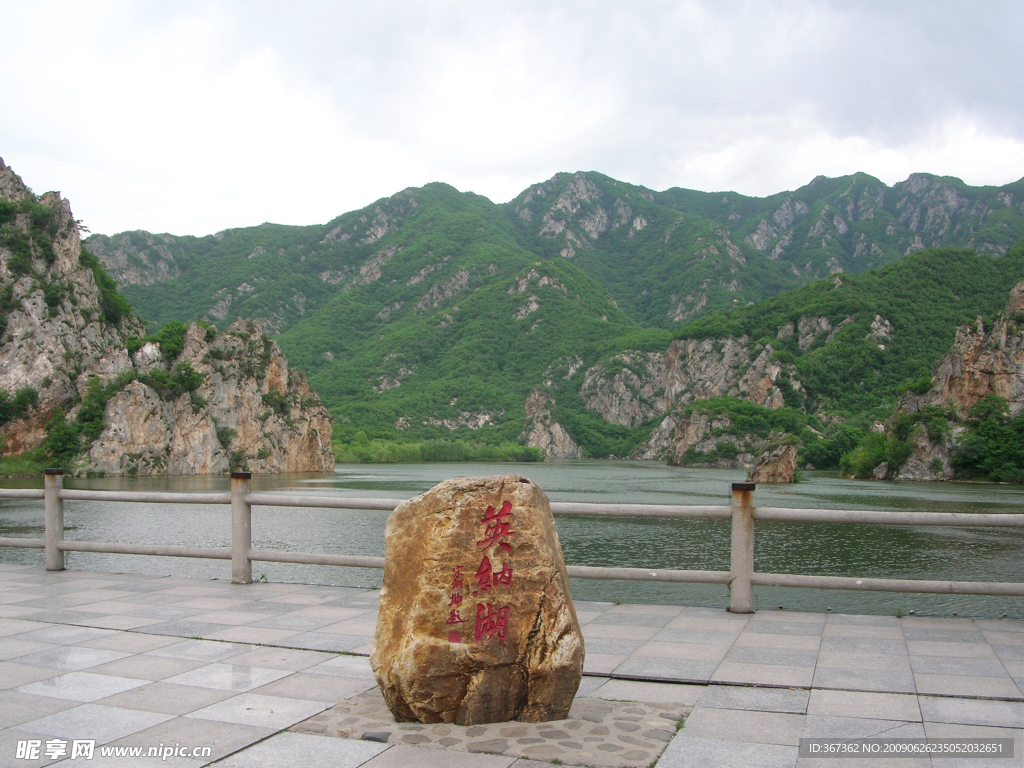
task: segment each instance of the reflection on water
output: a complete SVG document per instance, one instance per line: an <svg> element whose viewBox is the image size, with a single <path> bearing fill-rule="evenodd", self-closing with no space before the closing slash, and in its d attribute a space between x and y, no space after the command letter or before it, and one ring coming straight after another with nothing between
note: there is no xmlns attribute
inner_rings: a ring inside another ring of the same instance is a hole
<svg viewBox="0 0 1024 768"><path fill-rule="evenodd" d="M808 524L761 522L756 525L756 569L767 572L972 581L1024 581L1021 559L1024 530ZM339 465L334 473L253 477L254 490L368 498L409 498L452 476L521 473L539 483L553 501L728 505L730 483L745 479L742 471L677 468L653 463L572 461L516 465L498 464ZM729 569L729 526L728 521L561 517L555 519L568 563L583 565L722 570ZM756 500L760 506L914 511L1019 513L1024 505L1024 487L969 484L874 483L846 480L832 473L808 472L800 485L757 487ZM82 540L228 546L230 531L228 506L66 502L67 538ZM254 511L253 536L257 548L382 556L385 512L257 507ZM965 616L1024 616L1024 599L756 588L759 607L785 605L787 609L891 614L897 611ZM714 585L679 585L573 580L573 594L579 599L726 606L727 589ZM222 561L67 553L69 567L228 578L230 565ZM225 491L230 486L227 476L68 479L67 487L109 490ZM380 571L257 562L253 569L273 580L368 586L379 586ZM0 499L0 536L42 536L42 503ZM0 561L42 564L40 550L0 550ZM3 481L4 487L41 487L41 479Z"/></svg>

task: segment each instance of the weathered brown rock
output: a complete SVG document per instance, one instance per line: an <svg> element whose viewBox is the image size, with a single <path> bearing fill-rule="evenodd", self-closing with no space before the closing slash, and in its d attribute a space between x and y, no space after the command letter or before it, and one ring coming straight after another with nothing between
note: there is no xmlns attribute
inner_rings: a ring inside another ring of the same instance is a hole
<svg viewBox="0 0 1024 768"><path fill-rule="evenodd" d="M399 506L387 522L385 571L376 633L370 659L377 680L395 720L466 725L514 720L537 722L565 718L581 679L584 654L583 641L569 591L566 570L547 497L539 487L523 476L452 479Z"/></svg>
<svg viewBox="0 0 1024 768"><path fill-rule="evenodd" d="M563 427L552 417L551 410L554 406L554 402L550 395L539 389L534 389L525 403L526 417L525 427L519 438L528 446L539 448L547 458L578 459L583 457L582 452Z"/></svg>
<svg viewBox="0 0 1024 768"><path fill-rule="evenodd" d="M756 467L748 474L747 481L757 483L795 483L795 475L798 449L796 445L788 444L779 446L767 451L759 457Z"/></svg>

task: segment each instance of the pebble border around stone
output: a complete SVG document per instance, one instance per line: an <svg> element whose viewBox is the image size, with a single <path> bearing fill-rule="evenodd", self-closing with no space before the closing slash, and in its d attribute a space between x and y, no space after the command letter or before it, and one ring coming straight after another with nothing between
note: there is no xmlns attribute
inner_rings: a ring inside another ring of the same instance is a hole
<svg viewBox="0 0 1024 768"><path fill-rule="evenodd" d="M338 704L326 711L292 727L292 731L410 746L495 754L550 762L557 759L566 766L583 765L604 768L646 768L658 758L677 731L678 725L689 714L690 708L682 705L622 702L591 698L577 698L571 708L568 719L538 723L508 722L468 726L441 724L396 723L379 690L375 689Z"/></svg>

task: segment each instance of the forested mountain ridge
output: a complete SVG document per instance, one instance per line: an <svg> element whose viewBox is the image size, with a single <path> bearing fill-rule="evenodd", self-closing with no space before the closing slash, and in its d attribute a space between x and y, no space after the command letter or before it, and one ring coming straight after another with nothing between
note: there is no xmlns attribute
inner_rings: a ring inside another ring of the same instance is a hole
<svg viewBox="0 0 1024 768"><path fill-rule="evenodd" d="M385 249L397 235L414 239L431 218L411 215L422 201L445 213L466 215L490 230L498 230L519 249L544 259L560 257L573 261L608 292L632 319L643 325L666 328L713 310L745 305L830 274L860 272L883 266L919 249L955 245L996 257L1024 236L1024 180L1000 187L970 187L957 179L918 174L890 187L864 173L833 179L819 177L800 189L763 198L679 189L657 192L594 173L561 173L501 205L440 183L409 189L321 225L298 227L268 224L198 237L129 232L114 236L93 235L86 241L148 321L160 325L184 310L190 319L205 319L224 327L239 317L255 317L273 332L283 332L344 288L345 281Z"/></svg>
<svg viewBox="0 0 1024 768"><path fill-rule="evenodd" d="M346 442L470 437L488 442L523 441L552 448L552 455L633 456L693 463L750 463L750 454L787 435L803 443L806 462L831 467L895 401L905 380L924 376L952 341L956 326L1003 305L1007 287L1020 278L1021 254L1007 249L1024 235L1024 181L1000 187L969 187L958 180L920 174L890 188L864 173L838 179L820 177L801 189L764 198L674 189L659 193L593 173L559 174L502 205L439 183L408 190L315 227L263 225L196 239L132 232L87 241L113 272L129 282L125 289L150 323L202 317L221 326L244 314L266 323L292 362L304 368L336 418L336 437Z"/></svg>

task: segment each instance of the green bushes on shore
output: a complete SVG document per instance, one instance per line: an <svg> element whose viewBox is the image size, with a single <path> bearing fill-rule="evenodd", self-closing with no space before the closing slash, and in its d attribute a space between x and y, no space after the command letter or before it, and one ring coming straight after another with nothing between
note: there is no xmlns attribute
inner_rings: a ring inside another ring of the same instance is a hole
<svg viewBox="0 0 1024 768"><path fill-rule="evenodd" d="M461 440L431 440L403 443L378 439L347 442L337 441L332 445L338 463L405 463L428 462L538 462L544 459L539 449L512 443L491 444L473 443Z"/></svg>

